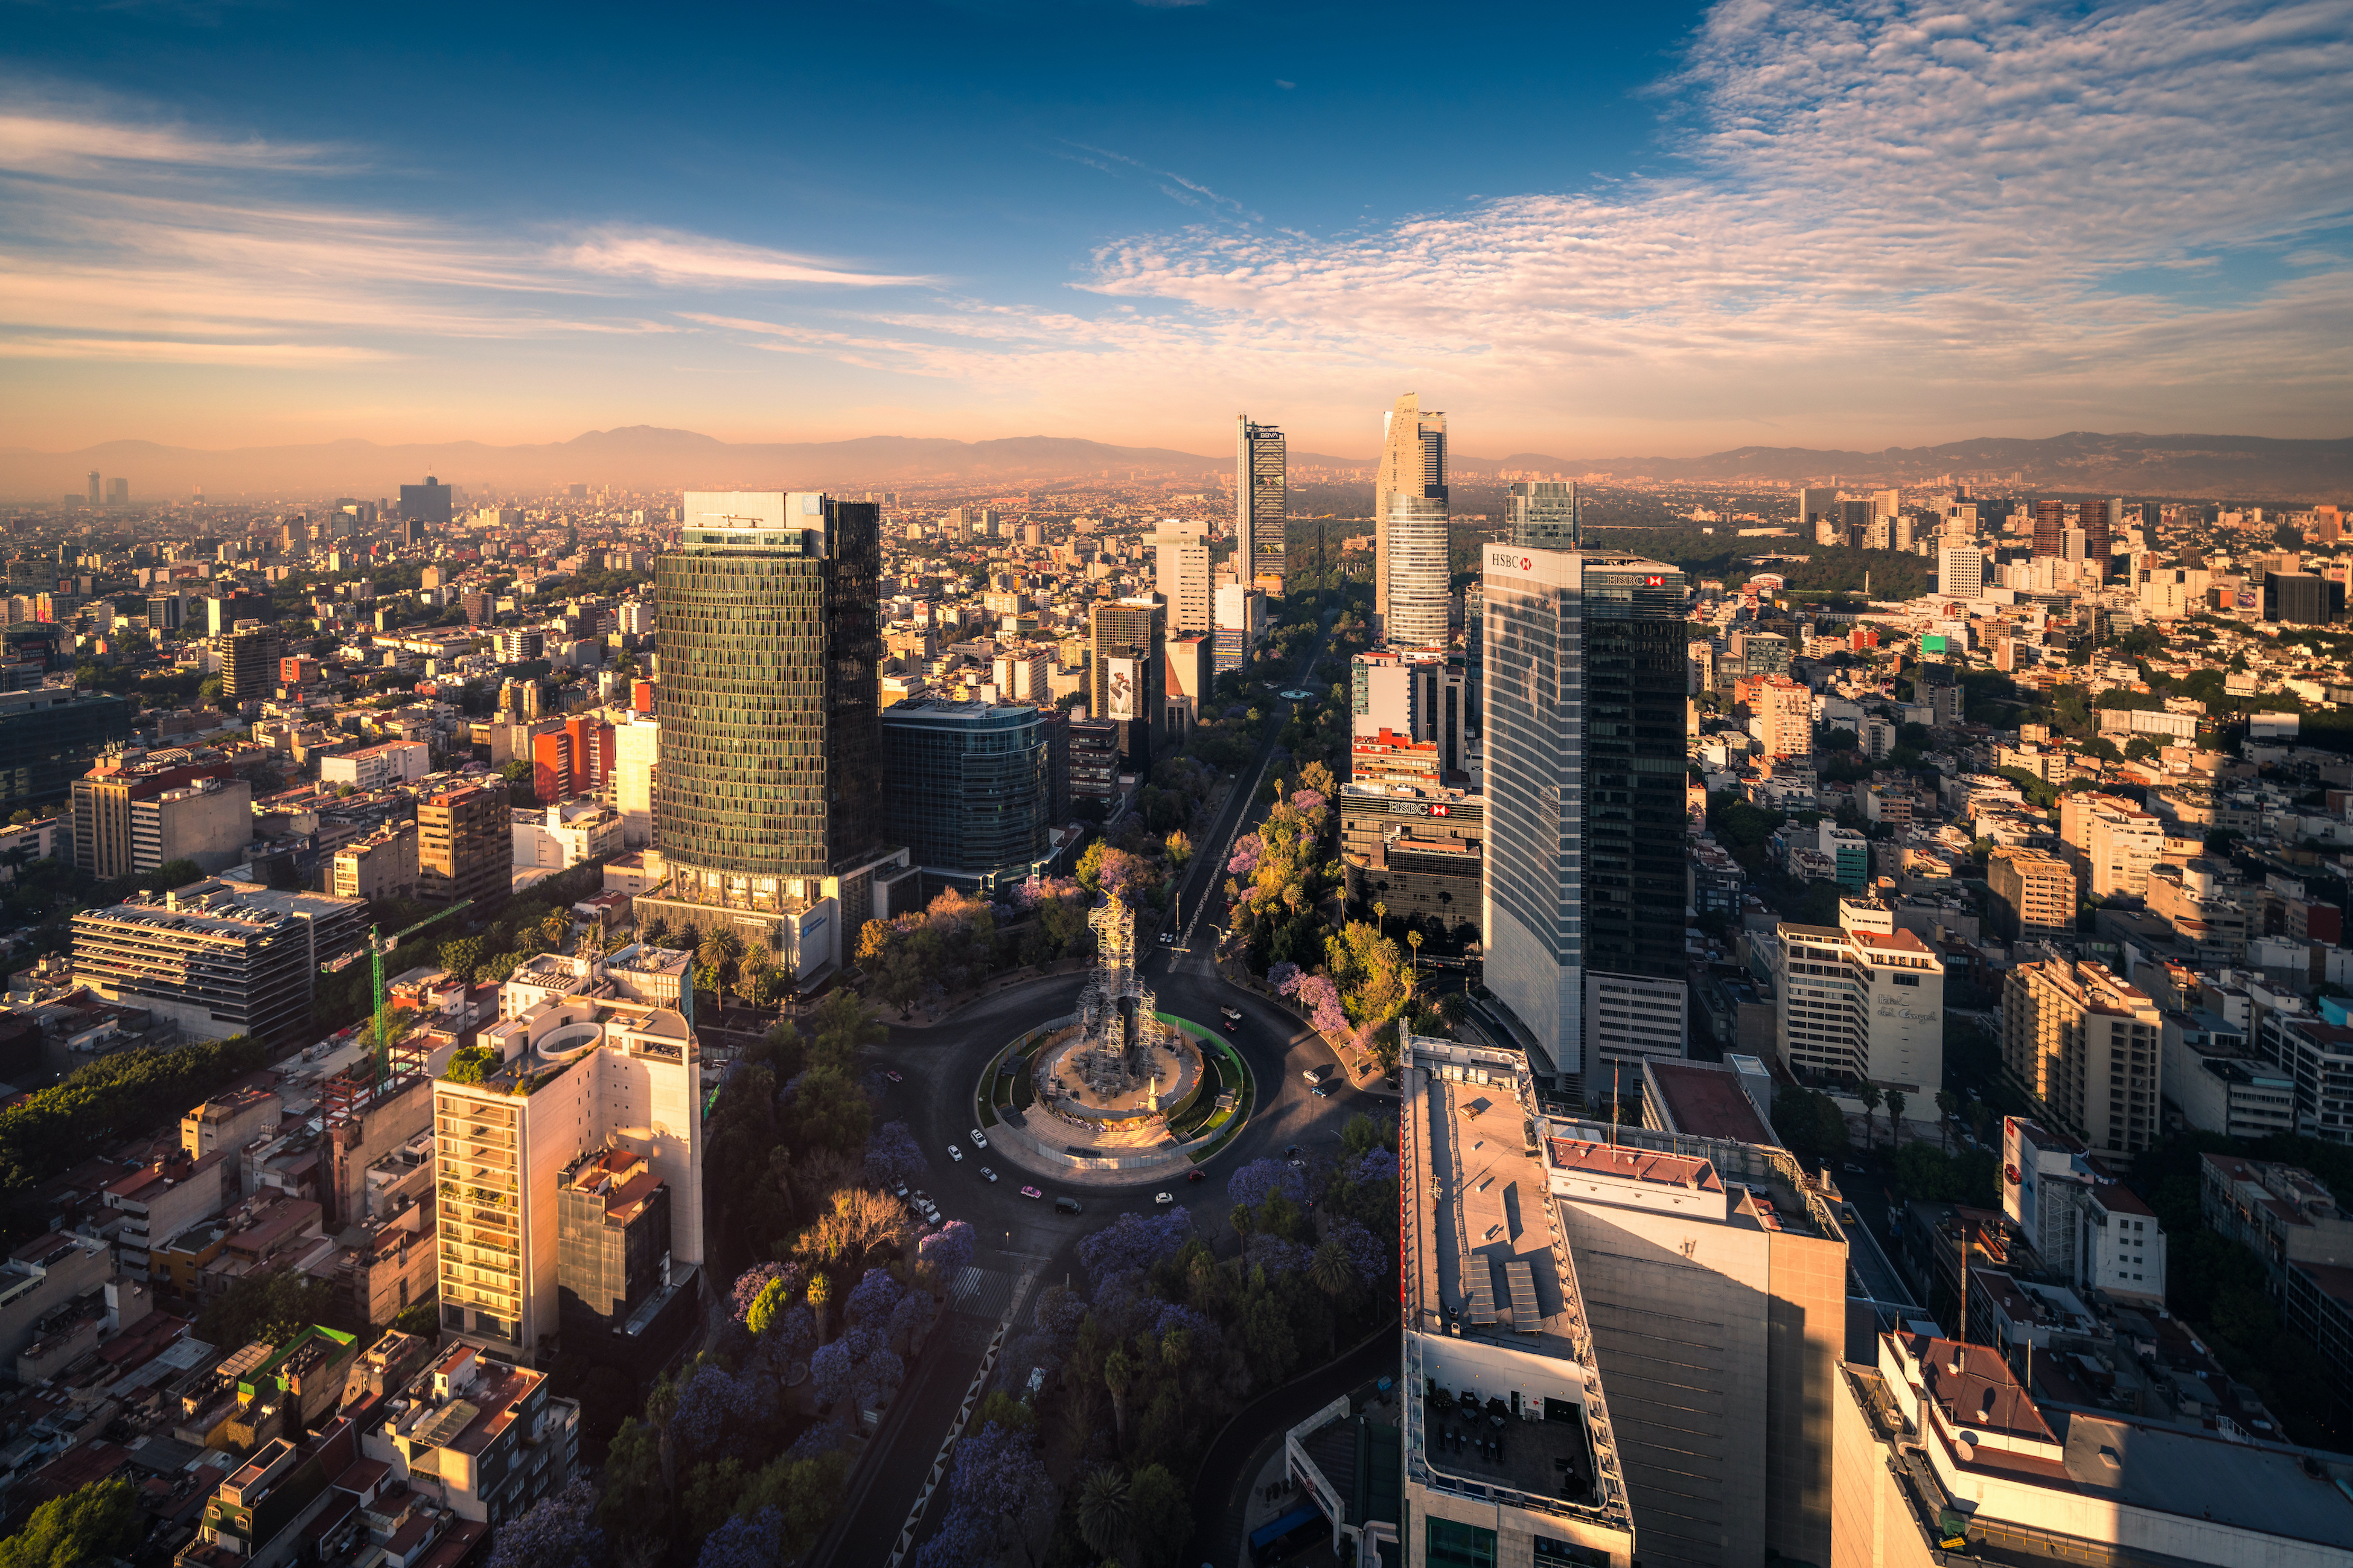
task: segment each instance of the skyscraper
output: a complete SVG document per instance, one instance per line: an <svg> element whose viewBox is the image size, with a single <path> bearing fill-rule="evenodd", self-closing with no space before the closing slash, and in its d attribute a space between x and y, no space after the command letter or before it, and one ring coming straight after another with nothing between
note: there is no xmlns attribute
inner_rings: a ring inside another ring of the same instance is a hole
<svg viewBox="0 0 2353 1568"><path fill-rule="evenodd" d="M435 476L427 475L421 485L403 485L399 487L399 515L405 519L416 519L426 522L447 524L452 521L452 498L450 486L440 483Z"/></svg>
<svg viewBox="0 0 2353 1568"><path fill-rule="evenodd" d="M1153 718L1164 702L1162 648L1166 632L1165 611L1155 600L1145 598L1094 605L1090 615L1091 637L1089 700L1091 719L1113 722L1118 726L1120 769L1144 776L1151 770Z"/></svg>
<svg viewBox="0 0 2353 1568"><path fill-rule="evenodd" d="M89 470L87 476L87 503L93 508L101 505L101 478L99 470Z"/></svg>
<svg viewBox="0 0 2353 1568"><path fill-rule="evenodd" d="M1383 445L1377 469L1374 516L1376 538L1375 606L1377 616L1388 616L1392 583L1391 527L1393 498L1399 493L1438 502L1442 519L1446 499L1445 416L1440 412L1420 412L1417 393L1402 395L1384 416ZM1441 555L1441 576L1437 589L1442 598L1446 585ZM1414 520L1426 527L1426 518Z"/></svg>
<svg viewBox="0 0 2353 1568"><path fill-rule="evenodd" d="M768 944L778 966L804 983L836 963L874 910L875 872L905 860L886 846L882 810L879 618L880 507L811 492L685 492L679 547L656 557L657 595L661 605L660 767L654 797L658 836L672 874L668 888L639 899L676 928L725 929Z"/></svg>
<svg viewBox="0 0 2353 1568"><path fill-rule="evenodd" d="M1215 624L1209 548L1205 540L1188 536L1172 536L1163 531L1150 541L1154 550L1156 590L1166 605L1166 628L1170 634L1212 631Z"/></svg>
<svg viewBox="0 0 2353 1568"><path fill-rule="evenodd" d="M2110 502L2105 500L2091 500L2082 503L2080 509L2080 524L2084 536L2084 560L2093 567L2102 582L2105 580L2111 558L2112 525L2116 520L2112 518Z"/></svg>
<svg viewBox="0 0 2353 1568"><path fill-rule="evenodd" d="M1402 490L1392 493L1383 537L1388 546L1388 603L1382 623L1384 637L1391 645L1403 647L1437 647L1447 644L1450 627L1449 517L1446 500L1419 496Z"/></svg>
<svg viewBox="0 0 2353 1568"><path fill-rule="evenodd" d="M1580 543L1577 489L1575 482L1525 481L1510 484L1506 496L1506 539L1514 548L1572 549Z"/></svg>
<svg viewBox="0 0 2353 1568"><path fill-rule="evenodd" d="M1485 689L1482 701L1489 841L1485 889L1486 984L1527 1030L1559 1088L1605 1091L1608 1062L1682 1054L1686 1033L1683 964L1684 576L1677 568L1631 556L1490 545L1483 555Z"/></svg>
<svg viewBox="0 0 2353 1568"><path fill-rule="evenodd" d="M1245 413L1238 417L1238 451L1236 479L1236 563L1240 580L1280 595L1286 565L1287 470L1285 437L1277 426L1253 424Z"/></svg>
<svg viewBox="0 0 2353 1568"><path fill-rule="evenodd" d="M2064 531L2067 526L2065 502L2055 499L2037 501L2032 539L2032 555L2037 558L2057 558L2063 554Z"/></svg>

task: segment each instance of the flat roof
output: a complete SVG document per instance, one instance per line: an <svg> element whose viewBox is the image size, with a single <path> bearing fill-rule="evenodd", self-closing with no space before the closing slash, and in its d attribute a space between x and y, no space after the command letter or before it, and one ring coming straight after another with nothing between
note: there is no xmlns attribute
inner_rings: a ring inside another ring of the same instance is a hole
<svg viewBox="0 0 2353 1568"><path fill-rule="evenodd" d="M1709 1161L1645 1149L1555 1136L1549 1140L1551 1163L1555 1168L1609 1175L1619 1179L1700 1191L1722 1192L1724 1186Z"/></svg>
<svg viewBox="0 0 2353 1568"><path fill-rule="evenodd" d="M1449 1081L1430 1075L1424 1087L1421 1149L1427 1163L1416 1214L1421 1310L1434 1318L1451 1317L1471 1328L1472 1290L1480 1271L1484 1270L1499 1321L1477 1327L1526 1349L1575 1360L1566 1294L1555 1260L1545 1207L1551 1200L1546 1170L1522 1142L1522 1110L1506 1084ZM1511 1299L1505 1265L1527 1264L1537 1313L1533 1329L1505 1316Z"/></svg>
<svg viewBox="0 0 2353 1568"><path fill-rule="evenodd" d="M1778 1143L1730 1068L1697 1063L1659 1061L1647 1066L1664 1100L1675 1131L1757 1144Z"/></svg>

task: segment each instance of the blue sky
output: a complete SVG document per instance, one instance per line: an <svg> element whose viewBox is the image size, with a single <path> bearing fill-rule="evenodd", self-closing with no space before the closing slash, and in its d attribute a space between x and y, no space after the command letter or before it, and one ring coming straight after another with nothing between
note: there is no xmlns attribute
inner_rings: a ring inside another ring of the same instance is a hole
<svg viewBox="0 0 2353 1568"><path fill-rule="evenodd" d="M6 4L0 138L0 441L54 448L130 436L208 447L339 437L549 440L614 424L673 424L735 439L1050 433L1219 450L1242 406L1324 451L1369 452L1382 405L1408 388L1449 409L1465 452L1682 453L1748 443L1862 446L2092 427L2345 435L2353 210L2353 3L2031 7L2002 1L1625 7L1096 4L763 8L679 18L647 10Z"/></svg>

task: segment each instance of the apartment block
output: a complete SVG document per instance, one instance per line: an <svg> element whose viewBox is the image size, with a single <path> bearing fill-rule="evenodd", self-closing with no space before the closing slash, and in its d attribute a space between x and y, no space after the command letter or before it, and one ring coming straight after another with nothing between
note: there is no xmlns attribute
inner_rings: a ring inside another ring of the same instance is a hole
<svg viewBox="0 0 2353 1568"><path fill-rule="evenodd" d="M338 847L331 865L331 889L337 896L367 900L393 898L415 899L419 883L419 833L416 822L392 823L364 838Z"/></svg>
<svg viewBox="0 0 2353 1568"><path fill-rule="evenodd" d="M512 865L512 833L505 781L494 778L477 783L443 787L422 795L417 804L418 851L418 898L425 902L444 904L491 896L508 890Z"/></svg>
<svg viewBox="0 0 2353 1568"><path fill-rule="evenodd" d="M1824 1075L1855 1084L1869 1082L1917 1097L1930 1096L1942 1083L1944 963L1933 950L1912 931L1896 929L1892 911L1841 900L1841 925L1832 929L1780 921L1775 944L1767 951L1777 995L1778 1054L1793 1073Z"/></svg>
<svg viewBox="0 0 2353 1568"><path fill-rule="evenodd" d="M2061 796L2061 836L2068 861L2073 866L2088 896L2096 901L2116 893L2142 896L2149 869L2164 858L2165 832L2163 821L2116 798L2089 791L2078 791Z"/></svg>
<svg viewBox="0 0 2353 1568"><path fill-rule="evenodd" d="M368 793L397 784L420 783L429 772L430 748L422 742L395 741L321 758L320 778L323 784L347 786Z"/></svg>
<svg viewBox="0 0 2353 1568"><path fill-rule="evenodd" d="M143 753L113 752L72 783L73 847L76 866L104 880L155 869L171 858L194 858L206 871L222 869L243 858L252 837L250 784L232 777L227 763L150 763Z"/></svg>
<svg viewBox="0 0 2353 1568"><path fill-rule="evenodd" d="M2162 1041L2159 1011L2149 998L2094 961L2052 959L2014 967L2005 983L2002 1042L2004 1071L2047 1114L2048 1123L2079 1139L2096 1155L2128 1158L2149 1147L2161 1131Z"/></svg>
<svg viewBox="0 0 2353 1568"><path fill-rule="evenodd" d="M366 1458L387 1465L400 1482L436 1499L464 1520L495 1525L512 1520L569 1483L576 1462L579 1417L578 1403L551 1396L547 1373L488 1357L477 1344L445 1340L436 1356L394 1398L375 1405L359 1444Z"/></svg>
<svg viewBox="0 0 2353 1568"><path fill-rule="evenodd" d="M1993 850L1989 858L1987 878L1992 912L1999 933L2011 942L2064 939L2073 933L2076 910L2075 874L2067 863L2040 849L2005 845Z"/></svg>

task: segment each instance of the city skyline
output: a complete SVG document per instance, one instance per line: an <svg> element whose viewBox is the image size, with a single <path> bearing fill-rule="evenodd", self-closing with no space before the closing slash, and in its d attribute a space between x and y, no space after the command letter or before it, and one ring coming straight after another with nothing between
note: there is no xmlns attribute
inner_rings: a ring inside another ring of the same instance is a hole
<svg viewBox="0 0 2353 1568"><path fill-rule="evenodd" d="M1405 384L1512 448L1696 452L1747 443L1884 445L2074 427L2336 435L2348 304L2341 174L2351 130L2326 106L2353 52L2344 8L2177 4L2073 16L1965 8L1931 19L1873 6L1662 8L1642 16L1461 18L1422 66L1482 82L1475 111L1434 121L1399 148L1370 61L1383 30L1282 9L1254 16L1255 48L1238 56L1219 6L1124 7L1071 29L1042 15L827 18L794 66L744 71L741 94L691 93L723 40L681 24L630 58L633 77L522 18L468 18L484 46L455 58L369 25L241 13L155 22L132 44L69 14L22 17L0 160L8 419L18 438L56 450L122 437L214 446L244 439L524 439L632 422L816 439L894 430L980 437L1072 427L1144 446L1271 404L1295 449L1362 450L1362 409ZM892 107L786 138L740 107L822 83ZM287 75L398 81L406 115L278 89ZM761 54L761 28L731 23L730 59Z"/></svg>

